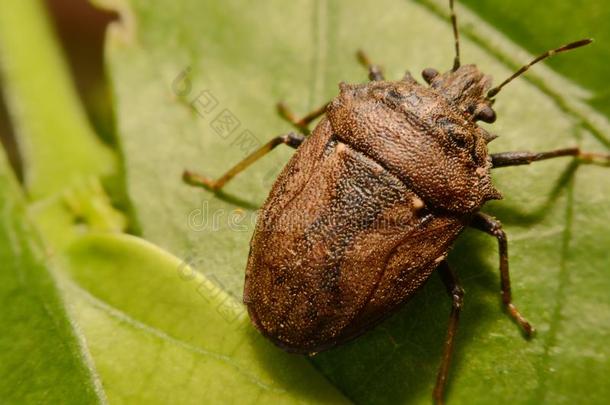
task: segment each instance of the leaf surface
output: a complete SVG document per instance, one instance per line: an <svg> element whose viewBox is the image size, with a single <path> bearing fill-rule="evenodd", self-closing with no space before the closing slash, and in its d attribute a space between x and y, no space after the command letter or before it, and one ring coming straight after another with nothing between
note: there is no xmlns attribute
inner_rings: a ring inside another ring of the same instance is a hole
<svg viewBox="0 0 610 405"><path fill-rule="evenodd" d="M130 196L144 237L190 263L239 302L255 209L261 205L274 178L292 153L280 148L237 178L219 195L186 187L179 179L186 168L217 177L264 141L292 129L274 114L273 104L283 98L300 116L336 96L338 81L364 82L366 74L354 61L354 50L361 48L386 67L387 77L398 79L406 66L415 73L428 66L450 67L453 56L451 30L444 16L444 2L430 0L419 3L394 0L340 2L308 1L251 3L240 0L202 3L190 0L154 3L136 0L121 3L123 23L114 27L107 49ZM538 329L537 338L527 342L502 312L498 294L497 253L494 241L473 231L464 234L449 258L462 277L467 293L448 395L452 403L556 403L569 402L599 403L609 396L605 376L609 375L610 301L608 296L610 259L607 255L610 177L605 167L571 165L568 158L494 172L494 181L506 198L485 208L503 221L509 237L514 296L516 303ZM434 278L401 312L355 342L319 355L312 360L321 373L352 400L361 403L429 403L450 305L439 282ZM491 145L491 151L524 150L540 151L579 144L598 151L608 150L608 120L585 103L590 93L540 65L535 70L503 91L496 104L499 120L491 129L502 136ZM483 21L459 7L463 30L463 62L473 62L497 78L505 78L529 56ZM278 361L270 354L268 365Z"/></svg>
<svg viewBox="0 0 610 405"><path fill-rule="evenodd" d="M76 319L82 327L105 388L110 403L185 404L240 402L245 403L346 403L345 398L317 372L304 358L283 353L278 355L272 344L261 337L250 324L242 306L182 261L151 244L133 236L104 234L82 237L67 253L69 274L73 283L67 289L76 311Z"/></svg>
<svg viewBox="0 0 610 405"><path fill-rule="evenodd" d="M103 403L104 396L81 334L72 322L58 286L55 273L56 267L45 250L36 231L31 225L27 217L25 200L8 165L4 153L0 150L0 309L0 398L3 403L35 404L46 403L79 404Z"/></svg>

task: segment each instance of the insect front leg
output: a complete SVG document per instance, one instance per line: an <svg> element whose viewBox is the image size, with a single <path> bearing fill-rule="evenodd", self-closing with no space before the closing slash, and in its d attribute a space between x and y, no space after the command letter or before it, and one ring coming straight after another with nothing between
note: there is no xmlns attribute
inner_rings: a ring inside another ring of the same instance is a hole
<svg viewBox="0 0 610 405"><path fill-rule="evenodd" d="M238 174L279 145L284 144L294 148L298 148L305 138L303 134L289 133L274 138L259 149L253 152L216 180L188 171L184 171L183 176L183 180L188 184L205 188L214 191L218 191L229 181Z"/></svg>
<svg viewBox="0 0 610 405"><path fill-rule="evenodd" d="M367 54L364 51L360 50L357 53L357 58L360 64L367 68L369 72L369 79L372 81L381 81L385 80L383 74L382 70L380 66L372 63Z"/></svg>
<svg viewBox="0 0 610 405"><path fill-rule="evenodd" d="M464 292L456 275L445 260L438 267L439 274L443 282L452 301L452 306L446 339L445 340L443 353L440 366L438 371L436 384L433 392L433 396L436 404L443 404L445 388L454 349L454 343L458 325L460 312L462 308Z"/></svg>
<svg viewBox="0 0 610 405"><path fill-rule="evenodd" d="M497 238L499 247L501 286L502 300L509 314L520 326L527 337L529 337L533 334L534 330L531 325L521 314L512 302L509 271L508 248L506 233L503 231L501 222L490 216L482 213L476 213L469 226L487 233Z"/></svg>
<svg viewBox="0 0 610 405"><path fill-rule="evenodd" d="M580 148L575 147L537 153L524 151L498 153L490 155L492 162L492 167L494 168L529 164L536 161L545 160L559 157L570 156L575 157L585 163L596 163L608 165L610 164L610 154L606 154L586 152L581 151Z"/></svg>
<svg viewBox="0 0 610 405"><path fill-rule="evenodd" d="M285 103L281 102L277 104L277 108L279 115L290 123L302 133L305 134L310 134L309 124L319 117L325 113L328 103L311 112L300 119L296 117L289 107Z"/></svg>

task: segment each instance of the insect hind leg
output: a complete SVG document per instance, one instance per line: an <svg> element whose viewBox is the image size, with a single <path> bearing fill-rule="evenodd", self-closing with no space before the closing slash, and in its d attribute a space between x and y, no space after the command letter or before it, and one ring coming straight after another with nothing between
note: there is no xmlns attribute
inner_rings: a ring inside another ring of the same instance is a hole
<svg viewBox="0 0 610 405"><path fill-rule="evenodd" d="M452 306L446 338L445 340L443 353L435 387L433 393L434 400L436 404L442 404L444 400L444 393L452 357L453 357L455 336L456 336L460 313L463 305L463 301L464 291L456 275L450 267L447 261L443 261L438 268L439 274L446 288L448 293L452 300Z"/></svg>

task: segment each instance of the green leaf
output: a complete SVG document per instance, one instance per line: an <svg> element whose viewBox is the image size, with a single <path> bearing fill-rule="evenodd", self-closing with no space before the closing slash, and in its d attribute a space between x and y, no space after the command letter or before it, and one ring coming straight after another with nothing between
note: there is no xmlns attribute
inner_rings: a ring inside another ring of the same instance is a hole
<svg viewBox="0 0 610 405"><path fill-rule="evenodd" d="M79 331L73 325L59 290L55 274L55 268L26 215L25 201L8 166L4 153L0 150L0 305L0 395L1 403L28 404L53 403L72 404L103 403L103 397L96 374Z"/></svg>
<svg viewBox="0 0 610 405"><path fill-rule="evenodd" d="M229 184L222 195L186 187L179 178L186 167L216 177L240 160L253 146L292 129L274 114L273 104L282 98L300 115L336 96L338 81L362 82L367 74L354 62L354 50L362 48L386 68L388 78L400 78L405 67L416 73L428 66L451 67L453 44L444 1L409 2L393 0L339 2L311 1L250 3L242 0L203 3L191 0L156 3L134 0L121 3L123 24L114 27L107 48L129 190L144 237L192 263L211 280L239 300L255 210L263 202L273 180L292 152L279 148ZM498 289L496 241L470 231L462 237L449 258L462 277L467 293L448 394L451 403L599 403L608 397L610 317L608 235L610 178L606 168L591 166L574 167L567 158L524 167L503 169L494 173L494 182L506 198L485 208L503 221L509 237L515 302L537 328L538 334L531 342L522 339L516 326L502 313ZM353 401L364 403L429 403L449 314L449 300L435 277L401 312L358 340L317 356L313 361L317 368ZM541 151L578 144L603 152L610 133L607 118L591 108L585 100L591 93L540 65L525 78L513 83L501 93L496 104L499 120L491 129L502 136L490 146L492 151L525 150ZM474 63L497 78L504 78L531 56L467 10L458 7L463 30L463 62ZM217 116L229 112L240 125L232 132L214 130ZM579 63L578 51L561 57ZM285 355L277 348L277 358Z"/></svg>
<svg viewBox="0 0 610 405"><path fill-rule="evenodd" d="M263 339L250 324L243 307L207 279L195 272L185 263L143 240L129 236L101 234L83 237L68 251L70 274L77 285L71 287L69 296L76 310L76 318L83 329L110 403L130 403L163 404L168 402L186 404L239 402L244 403L345 403L345 399L302 357L277 353L271 343Z"/></svg>

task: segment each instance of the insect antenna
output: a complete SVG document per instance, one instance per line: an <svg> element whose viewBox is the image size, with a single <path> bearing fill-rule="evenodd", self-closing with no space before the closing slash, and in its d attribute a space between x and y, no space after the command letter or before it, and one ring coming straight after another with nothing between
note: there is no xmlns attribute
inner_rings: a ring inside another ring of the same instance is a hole
<svg viewBox="0 0 610 405"><path fill-rule="evenodd" d="M455 44L455 56L453 68L452 70L455 71L460 67L460 54L459 35L456 15L454 7L454 0L450 0L450 9L451 19Z"/></svg>
<svg viewBox="0 0 610 405"><path fill-rule="evenodd" d="M548 51L540 55L527 64L523 66L512 75L504 81L499 85L489 90L487 94L487 98L491 98L498 94L503 87L510 82L527 71L530 67L541 61L558 53L566 51L585 46L593 42L593 39L583 39L562 46L558 48Z"/></svg>

